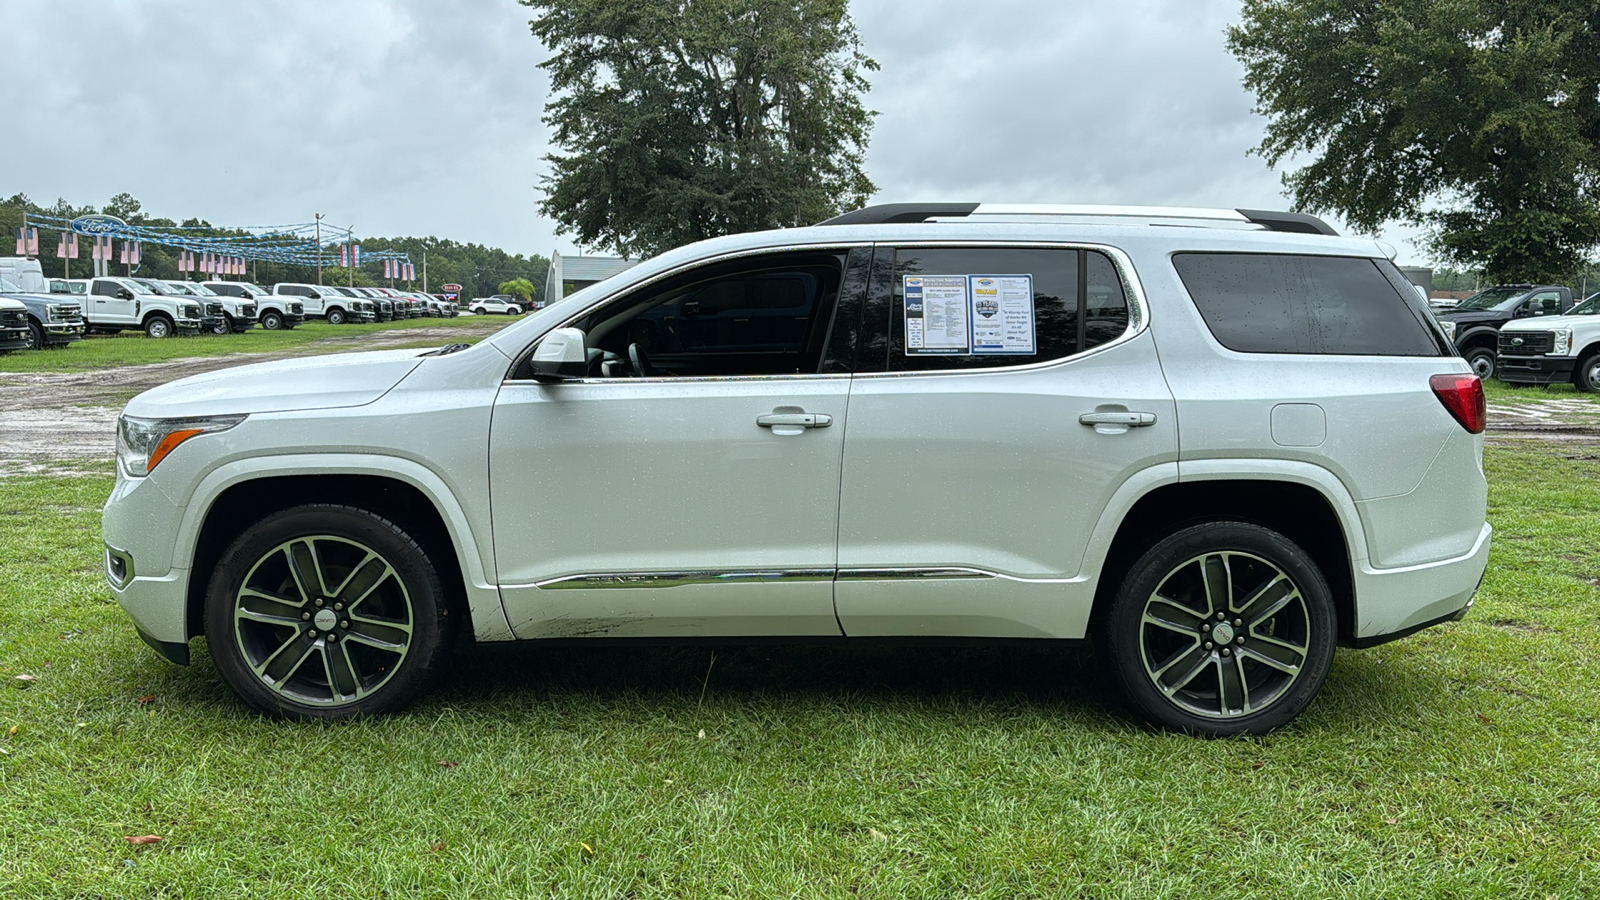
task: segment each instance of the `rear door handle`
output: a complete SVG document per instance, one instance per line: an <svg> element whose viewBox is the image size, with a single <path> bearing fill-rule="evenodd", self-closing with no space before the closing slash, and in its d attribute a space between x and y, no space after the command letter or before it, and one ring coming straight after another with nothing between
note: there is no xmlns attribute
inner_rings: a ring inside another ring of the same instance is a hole
<svg viewBox="0 0 1600 900"><path fill-rule="evenodd" d="M1097 412L1080 415L1079 419L1080 423L1086 426L1108 425L1130 427L1144 427L1153 425L1156 421L1155 414L1147 412L1133 412Z"/></svg>
<svg viewBox="0 0 1600 900"><path fill-rule="evenodd" d="M776 413L758 416L756 420L758 426L771 428L776 427L820 428L831 426L832 421L831 415L823 414L795 413Z"/></svg>

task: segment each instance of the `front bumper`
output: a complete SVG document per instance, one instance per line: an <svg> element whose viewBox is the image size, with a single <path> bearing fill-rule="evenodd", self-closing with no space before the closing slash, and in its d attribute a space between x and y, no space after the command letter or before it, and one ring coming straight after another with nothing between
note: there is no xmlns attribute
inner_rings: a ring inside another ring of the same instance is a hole
<svg viewBox="0 0 1600 900"><path fill-rule="evenodd" d="M205 316L200 321L200 325L201 329L208 332L213 330L220 324L225 322L224 317L218 316Z"/></svg>
<svg viewBox="0 0 1600 900"><path fill-rule="evenodd" d="M1576 357L1551 356L1521 357L1502 354L1499 358L1497 375L1501 380L1512 383L1539 384L1565 383L1571 381L1576 364Z"/></svg>
<svg viewBox="0 0 1600 900"><path fill-rule="evenodd" d="M231 317L232 326L237 330L244 330L253 327L257 324L258 318L253 315L250 316L236 315Z"/></svg>
<svg viewBox="0 0 1600 900"><path fill-rule="evenodd" d="M0 328L0 351L6 351L24 349L28 348L31 343L27 327Z"/></svg>
<svg viewBox="0 0 1600 900"><path fill-rule="evenodd" d="M208 329L215 320L199 319L179 319L174 321L174 328L175 332L183 334L199 334L203 329Z"/></svg>
<svg viewBox="0 0 1600 900"><path fill-rule="evenodd" d="M46 343L55 343L62 344L81 340L86 330L86 325L81 321L63 323L57 322L50 322L42 324Z"/></svg>

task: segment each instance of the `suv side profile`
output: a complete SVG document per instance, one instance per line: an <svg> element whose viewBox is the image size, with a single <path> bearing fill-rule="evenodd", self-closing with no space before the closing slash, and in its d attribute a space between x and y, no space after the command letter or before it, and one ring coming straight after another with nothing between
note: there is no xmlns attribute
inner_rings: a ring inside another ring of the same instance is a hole
<svg viewBox="0 0 1600 900"><path fill-rule="evenodd" d="M1160 726L1204 734L1263 733L1293 720L1319 691L1338 645L1366 648L1464 615L1488 563L1482 385L1375 242L1340 237L1314 217L1260 211L938 204L869 207L810 228L728 236L679 248L557 302L471 346L334 355L195 376L136 396L118 420L118 482L102 516L108 582L143 639L172 661L187 663L189 639L205 635L220 675L252 707L289 718L326 719L399 710L421 690L459 626L477 641L599 642L611 639L1091 641L1138 712Z"/></svg>

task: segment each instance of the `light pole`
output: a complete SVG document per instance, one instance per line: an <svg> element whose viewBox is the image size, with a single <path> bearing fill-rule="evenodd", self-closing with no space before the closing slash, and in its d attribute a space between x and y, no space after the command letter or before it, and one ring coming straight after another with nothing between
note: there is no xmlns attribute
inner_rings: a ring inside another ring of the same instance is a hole
<svg viewBox="0 0 1600 900"><path fill-rule="evenodd" d="M316 254L317 282L319 286L323 284L321 257L322 247L320 237L320 224L323 217L321 213L315 213L316 227Z"/></svg>

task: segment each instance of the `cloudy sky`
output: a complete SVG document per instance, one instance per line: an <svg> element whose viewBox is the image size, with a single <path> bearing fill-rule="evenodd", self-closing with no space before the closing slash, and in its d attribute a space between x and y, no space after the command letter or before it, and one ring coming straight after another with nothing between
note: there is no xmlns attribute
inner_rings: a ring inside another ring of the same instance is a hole
<svg viewBox="0 0 1600 900"><path fill-rule="evenodd" d="M100 205L120 190L134 194L151 214L244 226L310 222L316 212L360 235L435 235L528 253L573 252L573 242L535 212L547 131L540 121L549 81L537 66L547 53L527 31L528 10L511 0L262 0L224 3L183 0L71 3L54 0L0 0L0 22L10 37L0 58L4 139L0 141L0 197L23 191L37 201ZM1224 49L1224 28L1238 16L1238 0L855 0L852 7L867 53L881 64L866 104L879 112L866 164L881 201L1058 202L1285 208L1278 175L1247 151L1259 142L1264 124L1241 85L1242 68ZM1387 231L1405 263L1420 259L1405 229ZM931 137L933 125L970 124L959 141Z"/></svg>

